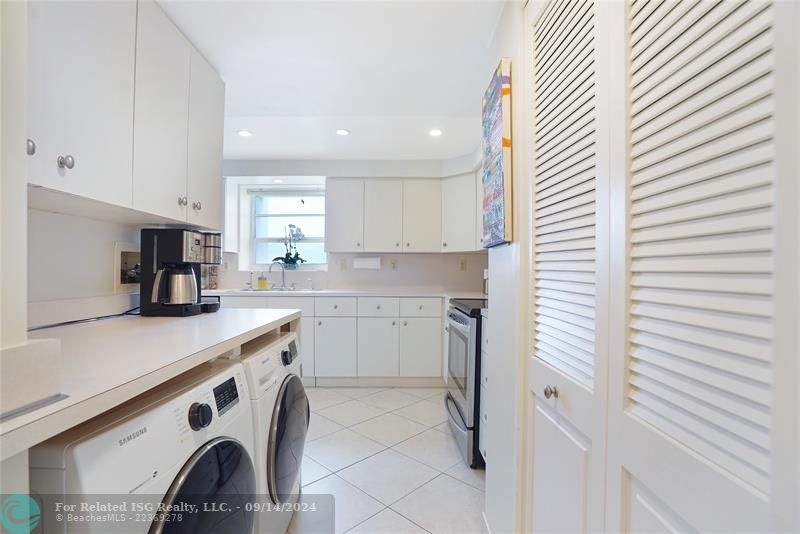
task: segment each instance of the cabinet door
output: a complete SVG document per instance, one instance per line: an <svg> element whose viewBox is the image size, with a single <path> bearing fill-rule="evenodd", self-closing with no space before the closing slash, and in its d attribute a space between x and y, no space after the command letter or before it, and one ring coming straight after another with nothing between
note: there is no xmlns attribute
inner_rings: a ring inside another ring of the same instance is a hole
<svg viewBox="0 0 800 534"><path fill-rule="evenodd" d="M188 151L188 222L211 229L222 229L222 208L224 189L222 173L225 85L214 69L196 50L192 47L189 94Z"/></svg>
<svg viewBox="0 0 800 534"><path fill-rule="evenodd" d="M358 323L358 377L396 377L399 373L398 357L399 353L397 318L359 318Z"/></svg>
<svg viewBox="0 0 800 534"><path fill-rule="evenodd" d="M442 230L442 180L405 180L403 184L403 252L440 252L442 248L441 240Z"/></svg>
<svg viewBox="0 0 800 534"><path fill-rule="evenodd" d="M363 251L364 228L364 180L336 179L328 179L326 183L326 215L325 219L326 229L325 243L327 252L358 252Z"/></svg>
<svg viewBox="0 0 800 534"><path fill-rule="evenodd" d="M29 179L32 183L120 206L130 207L132 203L132 180L134 73L136 30L136 2L132 0L110 1L28 2L29 72L28 135L37 145L36 153L29 159ZM60 157L71 156L74 162L73 168L59 168L56 160Z"/></svg>
<svg viewBox="0 0 800 534"><path fill-rule="evenodd" d="M135 110L134 118L133 207L138 210L180 220L186 220L187 208L183 200L187 195L187 145L189 102L190 59L191 45L154 1L144 0L139 2L137 25Z"/></svg>
<svg viewBox="0 0 800 534"><path fill-rule="evenodd" d="M357 377L357 340L356 333L357 327L356 318L334 318L327 317L315 319L315 376L320 377Z"/></svg>
<svg viewBox="0 0 800 534"><path fill-rule="evenodd" d="M311 377L315 376L315 325L313 317L301 317L301 324L300 347L301 355L302 377Z"/></svg>
<svg viewBox="0 0 800 534"><path fill-rule="evenodd" d="M475 250L477 239L475 234L476 230L476 198L475 177L473 173L442 180L442 235L441 252L454 252Z"/></svg>
<svg viewBox="0 0 800 534"><path fill-rule="evenodd" d="M364 250L368 252L401 252L401 244L403 237L403 182L399 180L366 180L364 184Z"/></svg>
<svg viewBox="0 0 800 534"><path fill-rule="evenodd" d="M402 318L400 332L400 376L409 377L434 377L443 375L441 340L442 323L440 318Z"/></svg>

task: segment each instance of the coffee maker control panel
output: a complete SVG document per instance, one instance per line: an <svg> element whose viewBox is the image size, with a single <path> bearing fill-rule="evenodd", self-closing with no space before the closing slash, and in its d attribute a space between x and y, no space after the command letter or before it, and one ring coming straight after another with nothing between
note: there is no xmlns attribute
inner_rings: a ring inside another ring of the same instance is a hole
<svg viewBox="0 0 800 534"><path fill-rule="evenodd" d="M205 254L204 237L200 232L185 231L183 233L183 257L182 261L188 263L204 263Z"/></svg>

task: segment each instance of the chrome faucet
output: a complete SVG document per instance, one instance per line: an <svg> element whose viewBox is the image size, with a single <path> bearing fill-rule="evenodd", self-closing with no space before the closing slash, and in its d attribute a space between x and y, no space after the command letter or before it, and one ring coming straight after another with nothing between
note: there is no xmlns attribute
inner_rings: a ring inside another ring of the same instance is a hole
<svg viewBox="0 0 800 534"><path fill-rule="evenodd" d="M281 288L284 289L286 288L285 277L285 266L280 262L275 261L271 264L270 264L268 272L272 273L272 267L277 264L281 267L282 275L282 279Z"/></svg>

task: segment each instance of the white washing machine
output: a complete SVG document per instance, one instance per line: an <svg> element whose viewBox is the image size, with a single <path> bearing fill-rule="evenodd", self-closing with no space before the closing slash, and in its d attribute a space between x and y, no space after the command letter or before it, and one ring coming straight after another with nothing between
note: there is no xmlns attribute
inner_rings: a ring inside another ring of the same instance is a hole
<svg viewBox="0 0 800 534"><path fill-rule="evenodd" d="M310 414L310 408L300 376L300 360L295 333L282 333L275 336L260 339L243 346L241 356L251 397L256 457L256 477L259 496L273 507L281 507L281 511L272 511L256 514L256 532L265 534L286 533L292 516L292 506L297 500L301 490L301 468Z"/></svg>
<svg viewBox="0 0 800 534"><path fill-rule="evenodd" d="M201 366L112 411L30 449L30 483L31 493L57 500L83 496L94 501L108 499L103 495L125 496L118 499L177 507L197 504L196 513L186 513L179 521L165 514L156 515L155 520L139 515L125 526L125 531L155 534L196 533L252 533L256 514L247 505L256 493L255 455L250 398L242 365L236 361L220 360ZM43 533L48 534L70 532L74 528L58 520L46 505L42 519ZM107 533L116 531L106 522L98 521L81 525L81 532Z"/></svg>

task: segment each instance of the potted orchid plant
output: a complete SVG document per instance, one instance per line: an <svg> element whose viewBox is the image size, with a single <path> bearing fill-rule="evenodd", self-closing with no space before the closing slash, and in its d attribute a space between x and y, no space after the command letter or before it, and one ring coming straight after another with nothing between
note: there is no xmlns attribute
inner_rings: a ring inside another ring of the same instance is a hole
<svg viewBox="0 0 800 534"><path fill-rule="evenodd" d="M272 261L283 263L286 269L296 269L298 264L307 262L299 254L296 244L299 241L305 238L305 237L300 228L295 225L291 224L285 227L285 234L284 243L286 252L284 256L275 257Z"/></svg>

